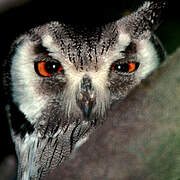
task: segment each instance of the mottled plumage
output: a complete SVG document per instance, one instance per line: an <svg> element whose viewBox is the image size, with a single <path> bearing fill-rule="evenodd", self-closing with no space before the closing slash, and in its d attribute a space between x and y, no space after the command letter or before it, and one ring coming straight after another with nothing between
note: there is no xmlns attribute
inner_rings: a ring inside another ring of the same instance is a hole
<svg viewBox="0 0 180 180"><path fill-rule="evenodd" d="M166 4L164 1L156 2L148 1L134 13L119 20L100 27L87 28L87 27L67 25L59 22L51 22L32 29L17 39L13 45L10 59L6 63L6 68L5 83L8 92L11 92L10 98L7 107L11 129L12 137L15 144L19 162L18 179L39 179L51 170L59 165L70 156L74 149L79 146L87 140L90 133L106 120L106 115L112 103L123 100L134 86L140 83L140 81L148 76L161 63L160 57L164 56L165 54L160 43L153 32L158 24L160 15ZM151 42L156 41L156 46ZM162 53L159 57L159 49ZM155 47L159 48L158 52Z"/></svg>

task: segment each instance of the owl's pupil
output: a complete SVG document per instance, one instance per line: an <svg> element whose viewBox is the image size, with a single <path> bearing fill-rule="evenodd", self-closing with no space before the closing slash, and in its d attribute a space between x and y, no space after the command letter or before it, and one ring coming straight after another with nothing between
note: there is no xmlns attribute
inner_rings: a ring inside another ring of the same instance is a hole
<svg viewBox="0 0 180 180"><path fill-rule="evenodd" d="M124 72L128 72L129 68L129 66L126 62L125 64L117 64L114 66L114 70Z"/></svg>
<svg viewBox="0 0 180 180"><path fill-rule="evenodd" d="M60 64L55 62L47 62L45 66L46 71L51 74L57 72L60 66Z"/></svg>
<svg viewBox="0 0 180 180"><path fill-rule="evenodd" d="M116 68L121 69L121 66L120 65Z"/></svg>

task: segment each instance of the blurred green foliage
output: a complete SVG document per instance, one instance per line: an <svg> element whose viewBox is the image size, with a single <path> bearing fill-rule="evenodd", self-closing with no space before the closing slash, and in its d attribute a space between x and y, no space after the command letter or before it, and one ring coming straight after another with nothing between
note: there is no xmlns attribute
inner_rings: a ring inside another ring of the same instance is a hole
<svg viewBox="0 0 180 180"><path fill-rule="evenodd" d="M179 20L175 20L169 19L171 20L166 21L163 23L161 25L157 31L157 33L156 33L161 40L165 48L169 54L173 53L177 48L178 47L180 46L180 20L178 21Z"/></svg>

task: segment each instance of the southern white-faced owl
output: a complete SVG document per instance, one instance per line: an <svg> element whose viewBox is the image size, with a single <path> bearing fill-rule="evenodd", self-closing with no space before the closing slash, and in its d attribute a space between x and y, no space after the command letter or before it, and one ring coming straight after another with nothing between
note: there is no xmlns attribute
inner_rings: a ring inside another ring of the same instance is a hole
<svg viewBox="0 0 180 180"><path fill-rule="evenodd" d="M5 63L5 74L4 79L8 103L7 107L12 137L15 145L19 163L18 172L18 179L40 179L47 173L59 165L79 146L88 139L89 135L106 120L107 114L112 104L117 101L122 101L132 89L151 73L160 63L164 59L165 53L161 44L153 32L159 23L160 16L166 5L166 1L159 1L155 2L147 1L138 10L127 16L117 21L101 26L89 27L70 25L58 22L50 22L32 29L28 32L18 38L13 44L9 59Z"/></svg>

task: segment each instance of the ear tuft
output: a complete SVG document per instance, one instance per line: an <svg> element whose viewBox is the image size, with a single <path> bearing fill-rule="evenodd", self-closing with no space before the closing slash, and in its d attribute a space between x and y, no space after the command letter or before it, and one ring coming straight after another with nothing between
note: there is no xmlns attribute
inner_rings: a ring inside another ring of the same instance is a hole
<svg viewBox="0 0 180 180"><path fill-rule="evenodd" d="M143 6L139 8L139 9L128 16L125 17L118 21L118 24L120 27L121 28L128 33L130 33L132 39L144 39L150 37L151 32L155 30L157 30L156 29L160 23L165 11L167 7L167 1L163 0L155 1L149 1L145 2Z"/></svg>

